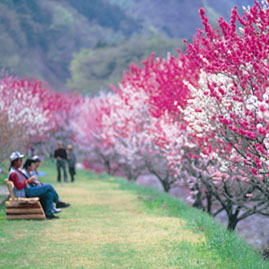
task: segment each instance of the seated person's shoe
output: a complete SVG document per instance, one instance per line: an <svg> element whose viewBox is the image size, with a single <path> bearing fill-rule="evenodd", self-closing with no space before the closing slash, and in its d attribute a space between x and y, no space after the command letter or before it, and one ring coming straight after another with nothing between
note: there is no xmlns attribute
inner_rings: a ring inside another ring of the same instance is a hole
<svg viewBox="0 0 269 269"><path fill-rule="evenodd" d="M55 214L50 214L52 215L46 215L46 218L49 219L57 219L60 217L53 215Z"/></svg>
<svg viewBox="0 0 269 269"><path fill-rule="evenodd" d="M52 213L55 214L56 212L56 214L61 212L61 209L59 208L54 207L52 210Z"/></svg>
<svg viewBox="0 0 269 269"><path fill-rule="evenodd" d="M70 206L70 204L69 203L65 203L61 201L60 200L57 204L56 202L56 206L57 210L59 208L65 208Z"/></svg>

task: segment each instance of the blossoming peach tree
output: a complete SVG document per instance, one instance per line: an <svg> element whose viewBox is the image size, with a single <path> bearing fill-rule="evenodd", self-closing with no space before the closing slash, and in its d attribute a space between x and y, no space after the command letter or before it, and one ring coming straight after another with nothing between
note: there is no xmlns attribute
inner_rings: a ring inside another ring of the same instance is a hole
<svg viewBox="0 0 269 269"><path fill-rule="evenodd" d="M31 81L27 79L20 80L11 76L4 76L0 82L0 94L1 128L1 156L4 152L8 155L13 150L18 149L22 149L24 145L28 142L30 138L39 136L48 131L48 124L49 120L48 115L49 111L44 111L41 104L40 99L41 95L45 92L38 81ZM40 91L40 95L36 92ZM4 159L6 156L2 156Z"/></svg>
<svg viewBox="0 0 269 269"><path fill-rule="evenodd" d="M116 103L118 102L117 96L111 93L107 94L101 93L100 95L93 98L85 98L78 109L78 117L74 119L71 123L72 128L76 131L76 136L75 138L84 156L84 166L98 172L105 172L113 175L119 169L118 164L118 157L115 149L114 136L114 132L110 130L107 126L109 126L111 122L113 113L112 112Z"/></svg>
<svg viewBox="0 0 269 269"><path fill-rule="evenodd" d="M163 175L164 167L166 167L166 171L169 175L169 170L166 164L165 157L161 155L157 149L157 145L151 140L146 128L150 122L147 103L148 96L142 91L126 85L121 85L115 94L102 94L85 102L81 109L79 120L73 123L74 127L78 132L78 141L82 142L83 148L88 150L85 157L90 167L97 171L104 171L111 174L116 174L124 176L130 180L134 180L141 175L146 175L151 173L163 180Z"/></svg>
<svg viewBox="0 0 269 269"><path fill-rule="evenodd" d="M65 135L68 125L66 121L71 118L72 110L78 102L79 98L65 94L58 94L50 91L41 81L31 80L27 78L21 79L12 76L6 75L0 79L0 113L1 137L0 142L1 160L5 159L13 150L23 150L29 143L37 146L43 144L49 145L54 133L60 130L61 126L65 126Z"/></svg>
<svg viewBox="0 0 269 269"><path fill-rule="evenodd" d="M117 122L113 125L117 130L117 134L115 137L115 149L121 157L121 165L124 169L125 173L129 175L128 178L132 179L136 179L140 176L146 176L151 174L158 178L162 185L164 190L168 192L170 188L171 178L167 162L164 154L160 150L157 144L153 141L150 129L152 125L156 122L156 118L152 116L149 110L149 97L142 87L135 87L126 83L123 86L122 84L116 94L121 97L122 103L114 112L116 116Z"/></svg>
<svg viewBox="0 0 269 269"><path fill-rule="evenodd" d="M190 93L189 85L184 82L187 81L194 87L198 85L199 69L195 63L179 51L177 58L168 54L167 59L155 58L153 53L152 58L147 58L143 63L142 67L132 65L129 72L126 73L123 80L123 85L132 85L134 91L138 89L143 90L146 94L148 100L144 104L150 106L147 111L151 112L148 117L150 124L147 124L147 137L158 146L156 151L166 159L165 163L170 170L167 174L168 178L163 177L159 178L165 190L169 191L171 187L179 184L187 186L189 190L189 195L188 199L193 205L207 210L211 210L212 198L205 189L198 177L199 173L193 164L197 163L197 159L193 158L199 147L191 142L190 136L186 129L186 123L183 119L182 114L186 106ZM204 200L207 200L206 209ZM146 160L153 159L150 157Z"/></svg>
<svg viewBox="0 0 269 269"><path fill-rule="evenodd" d="M121 83L126 95L128 101L132 95L137 95L140 100L137 104L139 108L139 117L134 117L138 123L139 121L140 131L136 131L131 134L132 137L136 136L136 146L131 148L137 148L136 152L143 153L143 162L147 169L158 178L162 184L165 191L169 191L172 185L178 180L173 174L172 176L171 170L168 166L169 162L167 156L168 150L166 150L165 143L168 143L168 139L164 135L171 132L173 122L167 118L180 120L182 118L178 109L184 109L188 96L189 91L188 86L183 83L183 78L188 78L195 85L198 75L198 69L179 51L178 56L168 55L167 59L155 58L154 54L143 62L143 66L131 65L129 72L126 72ZM182 125L177 125L178 131L177 136L184 133L179 131ZM179 140L169 143L179 143ZM135 107L133 103L129 108ZM149 150L146 150L145 144ZM177 140L176 136L172 137ZM131 91L127 91L130 87ZM182 137L181 141L185 141ZM130 118L134 121L133 117Z"/></svg>
<svg viewBox="0 0 269 269"><path fill-rule="evenodd" d="M201 146L203 156L212 159L219 168L215 169L207 169L211 177L200 177L209 191L213 194L227 214L229 219L228 228L233 230L239 221L255 213L269 216L269 135L269 92L268 67L269 43L268 35L269 27L269 15L268 2L262 5L255 1L254 6L247 10L242 17L239 16L236 7L232 11L230 23L226 22L222 17L219 21L219 29L215 30L209 24L202 8L200 12L204 27L204 31L199 30L192 44L188 44L186 54L200 68L201 72L198 87L193 86L190 82L185 81L191 92L191 97L184 112L184 118L188 124L188 129L196 139L197 144ZM240 24L240 32L237 31L236 23Z"/></svg>

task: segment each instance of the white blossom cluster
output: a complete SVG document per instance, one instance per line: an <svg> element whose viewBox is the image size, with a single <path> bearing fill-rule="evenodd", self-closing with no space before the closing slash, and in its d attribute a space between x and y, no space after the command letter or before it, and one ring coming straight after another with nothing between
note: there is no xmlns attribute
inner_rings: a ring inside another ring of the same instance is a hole
<svg viewBox="0 0 269 269"><path fill-rule="evenodd" d="M182 171L183 164L182 160L184 153L184 148L193 148L194 144L191 143L188 138L188 134L184 131L183 131L178 122L174 121L170 118L168 114L163 116L154 122L152 122L152 130L154 130L152 135L155 141L156 141L163 145L159 149L165 154L168 165L172 168L174 176L180 178Z"/></svg>
<svg viewBox="0 0 269 269"><path fill-rule="evenodd" d="M269 122L269 88L266 88L264 95L262 100L260 100L254 95L250 95L245 97L245 100L246 108L251 111L257 114L258 117L263 121Z"/></svg>
<svg viewBox="0 0 269 269"><path fill-rule="evenodd" d="M222 137L224 124L220 120L220 116L230 123L232 127L245 130L249 129L253 131L253 125L258 118L260 120L256 123L257 133L260 127L266 130L269 119L269 88L266 88L262 97L258 98L254 95L240 89L238 89L242 93L242 97L238 96L232 91L233 83L233 79L221 74L208 74L202 70L200 77L199 84L199 88L196 88L187 82L184 83L190 88L192 98L188 102L187 108L183 111L185 120L189 123L188 131L193 132L199 137L204 137L208 134L213 133L215 134L214 140ZM263 144L267 150L267 154L260 159L266 165L269 156L268 139L268 134L265 135ZM228 161L224 159L221 160L216 154L212 153L212 158L217 158L222 165L221 170L223 171L227 170L228 165ZM241 157L236 150L231 155L233 160L240 162ZM208 90L208 82L214 90L213 93L216 96L211 96L210 88ZM247 128L245 128L238 124L238 120L240 120L246 124ZM251 110L252 114L246 112ZM234 120L233 116L238 118ZM243 144L238 146L244 147Z"/></svg>
<svg viewBox="0 0 269 269"><path fill-rule="evenodd" d="M1 82L2 84L0 87L0 113L6 112L9 122L19 127L24 129L25 136L32 136L39 135L46 132L50 127L49 122L48 111L44 111L40 106L41 105L39 94L33 95L31 90L25 89L18 86L14 87L11 89L8 84Z"/></svg>
<svg viewBox="0 0 269 269"><path fill-rule="evenodd" d="M192 98L189 99L188 104L184 112L184 118L189 124L188 131L192 132L194 131L198 137L202 137L205 133L209 132L211 133L215 131L219 127L217 123L218 121L217 117L214 121L214 117L221 114L226 117L229 117L229 112L228 108L233 102L232 97L229 93L229 88L232 87L232 80L221 74L216 75L212 74L210 75L203 71L202 71L200 76L199 83L200 88L196 88L186 81L184 82L190 90ZM214 97L210 96L210 91L207 87L207 82L211 83L216 81L217 85L215 88L216 89L215 93L223 99L221 103ZM226 85L225 86L227 90L223 96L216 90L222 85ZM240 110L240 107L234 105L234 109L237 114Z"/></svg>

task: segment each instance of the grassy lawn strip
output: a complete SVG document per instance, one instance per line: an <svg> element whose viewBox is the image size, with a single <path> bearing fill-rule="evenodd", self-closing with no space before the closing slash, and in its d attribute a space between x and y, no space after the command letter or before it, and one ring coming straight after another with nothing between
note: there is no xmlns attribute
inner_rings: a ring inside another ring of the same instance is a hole
<svg viewBox="0 0 269 269"><path fill-rule="evenodd" d="M254 250L232 233L227 232L223 227L207 215L188 206L176 199L149 187L144 187L105 175L100 175L79 171L75 183L57 184L54 164L48 161L40 166L40 171L46 171L47 175L42 181L53 183L63 200L72 204L71 208L63 209L59 220L41 221L5 221L4 208L0 208L0 268L143 268L256 268L269 268L269 263L264 262Z"/></svg>

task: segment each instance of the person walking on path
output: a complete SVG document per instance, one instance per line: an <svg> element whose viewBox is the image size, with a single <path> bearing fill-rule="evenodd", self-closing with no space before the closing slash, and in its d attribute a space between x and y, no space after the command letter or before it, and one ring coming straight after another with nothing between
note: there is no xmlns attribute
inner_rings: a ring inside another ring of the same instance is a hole
<svg viewBox="0 0 269 269"><path fill-rule="evenodd" d="M57 181L60 182L61 182L61 169L63 170L64 178L64 182L65 182L69 181L67 179L66 166L67 154L66 150L63 146L62 142L60 141L59 140L57 144L58 146L54 153L54 158L56 159L57 175Z"/></svg>
<svg viewBox="0 0 269 269"><path fill-rule="evenodd" d="M69 173L71 178L71 182L74 182L74 176L76 173L75 167L76 163L76 157L73 151L73 147L72 145L68 145L67 148L67 160L69 169Z"/></svg>

